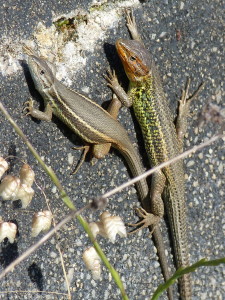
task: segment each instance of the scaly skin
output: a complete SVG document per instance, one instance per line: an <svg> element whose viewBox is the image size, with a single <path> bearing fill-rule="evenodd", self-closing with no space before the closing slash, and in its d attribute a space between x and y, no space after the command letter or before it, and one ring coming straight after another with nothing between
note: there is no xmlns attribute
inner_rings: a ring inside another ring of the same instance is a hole
<svg viewBox="0 0 225 300"><path fill-rule="evenodd" d="M132 83L129 94L133 101L133 108L137 119L140 124L145 143L145 147L152 167L155 166L176 156L180 153L179 144L175 128L169 108L164 96L161 92L161 87L159 86L158 77L154 75L143 82L134 84ZM173 238L177 267L185 266L189 265L186 228L185 188L184 185L184 176L183 163L181 160L165 168L158 174L153 177L152 191L152 207L151 212L161 217L163 216L163 204L161 200L161 196L164 186L160 181L166 181L167 191L168 196L165 202ZM189 299L191 295L190 275L186 275L181 280L181 294L184 299Z"/></svg>
<svg viewBox="0 0 225 300"><path fill-rule="evenodd" d="M132 106L136 117L140 125L151 166L155 166L177 156L181 152L182 146L182 139L185 129L187 116L190 103L183 99L180 108L183 119L184 117L183 127L180 116L178 126L175 128L171 111L164 93L159 75L151 56L145 48L138 33L134 18L132 14L127 14L127 24L132 36L136 40L129 40L119 39L116 43L116 48L130 82L128 94L126 94L119 84L114 73L109 73L107 79L110 86L125 106ZM164 207L162 199L162 193L166 190L165 204L172 234L173 239L175 256L177 267L184 267L189 265L189 258L187 241L186 218L185 196L184 175L183 162L180 160L164 168L153 176L151 188L151 213L159 217L159 219L153 219L151 214L141 212L140 215L145 219L141 222L145 227L151 225L155 226L164 213ZM180 280L180 294L182 299L191 299L191 285L190 274L183 276Z"/></svg>

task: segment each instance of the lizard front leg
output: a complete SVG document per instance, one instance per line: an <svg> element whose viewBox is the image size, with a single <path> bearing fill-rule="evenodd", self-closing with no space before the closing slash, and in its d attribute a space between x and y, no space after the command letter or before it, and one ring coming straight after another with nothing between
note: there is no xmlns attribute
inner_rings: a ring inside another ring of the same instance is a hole
<svg viewBox="0 0 225 300"><path fill-rule="evenodd" d="M52 118L52 108L50 104L48 102L47 104L44 111L41 111L37 109L36 110L33 106L33 102L35 102L31 99L29 99L29 100L25 102L26 107L25 105L24 111L27 111L26 116L29 115L30 115L35 118L40 120L44 120L45 121L50 122Z"/></svg>
<svg viewBox="0 0 225 300"><path fill-rule="evenodd" d="M119 83L116 75L114 70L112 71L108 70L106 75L105 78L108 82L107 85L109 86L119 99L122 104L127 107L133 106L132 105L132 101L129 97L129 96L122 87Z"/></svg>

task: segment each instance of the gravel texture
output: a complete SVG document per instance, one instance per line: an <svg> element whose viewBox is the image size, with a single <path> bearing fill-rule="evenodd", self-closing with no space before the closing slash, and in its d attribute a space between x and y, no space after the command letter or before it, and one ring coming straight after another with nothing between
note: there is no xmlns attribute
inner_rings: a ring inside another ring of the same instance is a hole
<svg viewBox="0 0 225 300"><path fill-rule="evenodd" d="M99 6L100 1L57 1L53 0L23 1L16 0L7 2L3 1L0 12L0 17L3 21L0 48L0 85L1 101L45 161L49 165L55 170L62 184L77 207L81 208L90 199L126 181L130 177L122 156L116 151L112 150L109 155L92 166L87 160L76 175L70 176L72 164L78 161L81 153L72 149L73 145L78 146L83 145L82 141L59 121L55 118L49 123L22 116L23 103L31 96L36 96L35 105L43 107L43 101L34 91L28 75L25 58L21 51L21 44L27 40L31 40L39 22L49 28L57 17L80 11L87 16L87 25L99 8L99 16L95 18L96 22L102 25L102 32L94 42L82 52L83 61L69 75L69 80L64 79L73 88L83 92L100 104L111 99L111 92L107 87L102 75L109 66L115 69L121 81L126 87L127 81L114 46L116 38L129 36L120 7L133 3L137 23L146 46L154 57L160 71L165 90L175 116L175 108L188 75L192 78L191 91L193 92L201 82L205 82L205 87L192 107L192 118L189 125L185 148L198 144L217 133L219 128L218 124L209 122L199 129L199 113L206 103L212 103L224 109L224 58L222 1L125 1L109 1ZM3 279L0 286L0 299L68 299L62 267L57 245L61 248L66 271L69 275L72 299L121 299L120 293L113 280L103 266L101 281L94 281L82 260L82 252L91 244L80 225L75 221L67 224L61 231L25 260ZM225 155L224 142L220 140L185 160L186 165L188 226L190 259L193 263L202 258L215 259L224 256L225 239L224 164ZM158 285L163 281L155 249L146 229L125 239L119 237L114 244L100 237L99 242L110 261L120 274L130 299L149 299ZM0 214L4 221L12 220L18 224L19 233L14 244L9 244L6 240L1 243L0 258L0 271L40 238L30 238L30 227L33 213L47 208L45 198L38 187L34 185L35 195L28 209L21 210L16 203L9 201L0 201ZM4 156L13 155L28 162L35 172L37 183L44 191L57 221L61 220L68 212L56 189L18 136L1 114L0 123L0 154ZM225 266L199 268L193 275L193 299L225 299ZM108 209L112 215L120 215L125 222L135 222L137 218L132 208L139 204L135 188L130 188L110 198ZM122 108L119 119L128 131L131 138L138 146L143 158L145 167L149 167L146 158L139 128L134 118L126 108ZM173 272L172 253L167 227L163 221L162 228L170 266ZM10 162L9 174L17 175L21 164L20 160L13 158ZM92 222L98 219L99 212L88 212L83 215ZM102 21L106 16L114 18L110 26ZM76 47L78 42L84 36L79 36L73 41ZM60 59L56 58L56 62L60 65ZM70 70L70 65L66 65L66 70ZM114 10L118 13L115 19ZM89 43L87 35L85 43ZM165 294L161 299L167 299Z"/></svg>

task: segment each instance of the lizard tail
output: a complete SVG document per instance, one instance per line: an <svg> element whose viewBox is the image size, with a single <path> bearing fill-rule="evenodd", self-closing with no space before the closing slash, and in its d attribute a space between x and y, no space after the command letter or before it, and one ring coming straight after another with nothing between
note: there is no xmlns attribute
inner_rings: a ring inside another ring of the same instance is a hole
<svg viewBox="0 0 225 300"><path fill-rule="evenodd" d="M171 277L171 273L170 275L168 268L168 264L167 259L165 254L165 250L163 238L158 224L157 226L155 226L153 233L153 237L155 245L156 249L157 247L157 252L159 259L159 263L160 261L161 268L165 282ZM169 300L173 300L173 289L171 285L167 290L167 295Z"/></svg>

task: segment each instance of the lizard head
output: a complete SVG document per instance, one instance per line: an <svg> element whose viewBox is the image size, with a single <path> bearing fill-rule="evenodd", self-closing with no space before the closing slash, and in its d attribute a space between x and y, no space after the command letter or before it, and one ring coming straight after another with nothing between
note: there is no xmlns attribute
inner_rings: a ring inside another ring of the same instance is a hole
<svg viewBox="0 0 225 300"><path fill-rule="evenodd" d="M135 82L145 80L146 77L150 75L151 69L151 64L152 60L151 57L148 52L145 48L142 42L134 40L129 40L119 39L116 43L116 48L119 56L123 64L126 73L130 81Z"/></svg>
<svg viewBox="0 0 225 300"><path fill-rule="evenodd" d="M28 60L28 66L37 90L41 93L45 90L51 88L54 83L55 78L54 73L54 66L49 62L37 56L33 55L29 55Z"/></svg>

